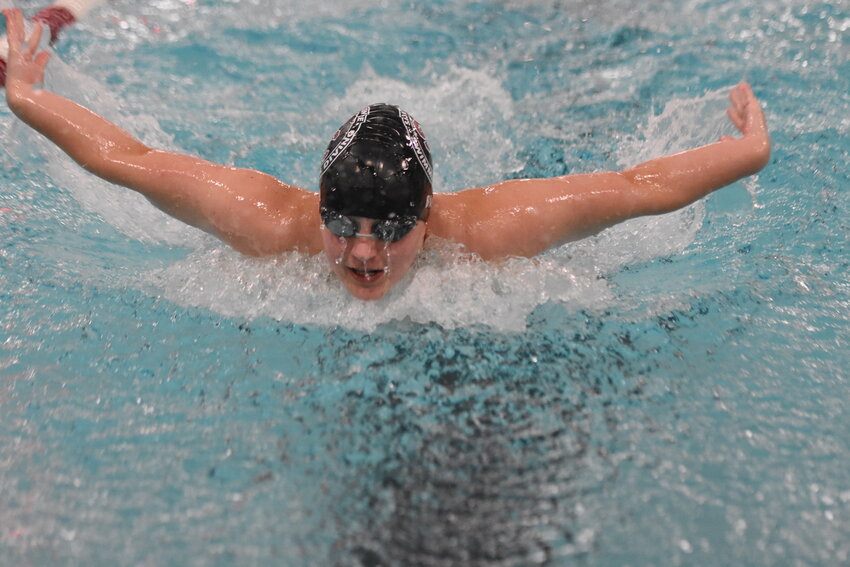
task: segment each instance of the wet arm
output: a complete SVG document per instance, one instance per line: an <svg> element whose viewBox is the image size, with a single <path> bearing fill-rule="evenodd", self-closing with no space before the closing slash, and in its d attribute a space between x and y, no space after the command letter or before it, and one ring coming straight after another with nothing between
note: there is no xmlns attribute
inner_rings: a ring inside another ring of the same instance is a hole
<svg viewBox="0 0 850 567"><path fill-rule="evenodd" d="M622 171L568 176L546 179L512 180L492 187L468 190L443 198L445 218L456 217L444 225L438 219L433 230L459 241L485 258L492 259L515 255L532 256L554 246L593 234L627 219L670 212L686 206L711 192L758 171L767 163L770 153L770 143L762 112L748 85L739 85L730 94L729 117L743 134L740 138L725 138L718 142L676 154L654 159Z"/></svg>
<svg viewBox="0 0 850 567"><path fill-rule="evenodd" d="M11 108L22 120L54 142L86 170L108 181L137 191L163 211L184 222L214 235L241 252L251 255L266 255L292 249L314 252L317 246L304 236L309 234L304 225L319 225L318 219L310 219L310 211L318 208L312 193L287 185L262 172L218 165L198 158L149 148L123 130L83 107L47 91L36 91L29 87L15 88L10 84L8 97Z"/></svg>
<svg viewBox="0 0 850 567"><path fill-rule="evenodd" d="M318 226L318 220L311 217L315 199L312 193L285 184L265 174L255 171L218 165L193 157L149 148L127 132L84 107L51 92L33 87L39 82L48 58L47 53L35 54L41 29L38 25L28 41L23 36L23 22L19 12L8 12L9 46L10 50L6 94L10 109L24 122L47 137L85 169L106 180L138 191L159 208L182 221L213 234L242 252L254 255L265 255L296 248L311 252L317 247L316 240L304 226Z"/></svg>

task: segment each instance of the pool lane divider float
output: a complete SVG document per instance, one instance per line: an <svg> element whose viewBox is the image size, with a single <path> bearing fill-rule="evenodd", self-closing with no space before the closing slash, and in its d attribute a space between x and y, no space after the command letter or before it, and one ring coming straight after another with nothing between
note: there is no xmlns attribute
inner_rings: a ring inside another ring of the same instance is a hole
<svg viewBox="0 0 850 567"><path fill-rule="evenodd" d="M71 25L82 18L93 8L104 1L102 0L58 0L38 12L30 21L39 22L50 30L50 45L54 44L58 38L61 31L66 27ZM6 74L6 58L8 47L6 36L4 34L0 40L0 87L5 86Z"/></svg>

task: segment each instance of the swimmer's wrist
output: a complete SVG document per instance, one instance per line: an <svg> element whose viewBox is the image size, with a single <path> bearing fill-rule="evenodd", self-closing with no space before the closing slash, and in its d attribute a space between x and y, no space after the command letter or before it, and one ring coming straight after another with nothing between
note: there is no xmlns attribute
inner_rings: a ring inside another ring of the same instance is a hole
<svg viewBox="0 0 850 567"><path fill-rule="evenodd" d="M755 171L758 171L765 167L769 162L771 151L771 145L769 136L763 134L751 140L751 144L753 155Z"/></svg>
<svg viewBox="0 0 850 567"><path fill-rule="evenodd" d="M750 133L738 138L728 139L724 143L728 144L727 154L740 157L744 166L743 175L751 175L756 173L765 167L769 161L771 150L770 140L766 133Z"/></svg>
<svg viewBox="0 0 850 567"><path fill-rule="evenodd" d="M16 78L7 78L5 87L7 103L10 109L17 114L17 111L25 106L27 102L32 101L32 96L36 89L29 83Z"/></svg>

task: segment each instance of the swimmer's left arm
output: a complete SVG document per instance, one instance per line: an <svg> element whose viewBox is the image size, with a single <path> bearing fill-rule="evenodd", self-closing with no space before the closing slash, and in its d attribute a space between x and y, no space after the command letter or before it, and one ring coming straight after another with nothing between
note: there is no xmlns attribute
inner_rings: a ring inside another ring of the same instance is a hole
<svg viewBox="0 0 850 567"><path fill-rule="evenodd" d="M491 187L437 195L429 226L433 234L456 240L487 260L514 256L533 256L554 246L591 235L630 218L667 213L683 207L718 189L757 172L767 164L770 153L770 142L763 113L748 84L740 84L730 92L729 118L742 134L739 138L725 137L718 142L683 152L651 160L622 171L565 176L548 179L511 180Z"/></svg>

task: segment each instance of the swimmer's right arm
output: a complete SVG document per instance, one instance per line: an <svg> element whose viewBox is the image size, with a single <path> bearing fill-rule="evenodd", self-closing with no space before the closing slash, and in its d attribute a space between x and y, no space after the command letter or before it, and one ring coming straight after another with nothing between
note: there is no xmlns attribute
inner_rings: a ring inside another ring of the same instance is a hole
<svg viewBox="0 0 850 567"><path fill-rule="evenodd" d="M240 252L260 256L295 250L313 253L319 250L318 232L306 228L319 225L317 195L283 183L271 176L257 171L214 164L198 158L149 148L124 130L85 108L56 94L34 87L41 82L49 53L36 51L43 28L37 24L30 38L25 38L23 18L19 10L6 10L9 51L7 66L6 98L10 108L20 119L52 141L85 169L106 180L140 192L156 206L177 219L213 234Z"/></svg>

